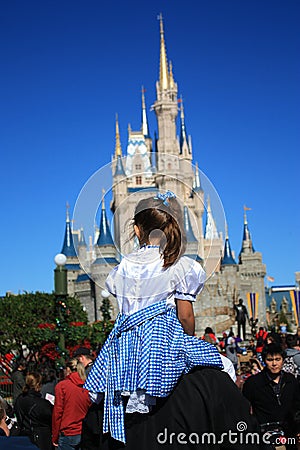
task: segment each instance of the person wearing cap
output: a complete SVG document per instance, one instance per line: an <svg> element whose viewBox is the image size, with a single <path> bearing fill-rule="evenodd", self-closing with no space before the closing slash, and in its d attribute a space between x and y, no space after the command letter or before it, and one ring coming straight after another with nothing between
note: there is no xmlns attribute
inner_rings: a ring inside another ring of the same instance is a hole
<svg viewBox="0 0 300 450"><path fill-rule="evenodd" d="M94 361L91 355L90 349L89 349L85 347L78 347L80 348L76 349L73 356L80 362L84 365L86 375L87 377L92 367Z"/></svg>

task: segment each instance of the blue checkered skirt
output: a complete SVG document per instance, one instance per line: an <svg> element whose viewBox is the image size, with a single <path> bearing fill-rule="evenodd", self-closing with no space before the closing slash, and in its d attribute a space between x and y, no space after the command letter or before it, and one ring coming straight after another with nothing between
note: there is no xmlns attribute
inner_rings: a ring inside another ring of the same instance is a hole
<svg viewBox="0 0 300 450"><path fill-rule="evenodd" d="M204 366L223 367L219 353L214 346L193 336L185 334L176 314L176 310L163 301L154 304L131 315L118 315L113 329L101 350L83 387L94 393L104 393L104 408L103 433L110 431L113 438L125 442L124 417L124 411L122 393L127 392L131 393L140 390L153 397L166 397L171 393L181 376L197 366Z"/></svg>

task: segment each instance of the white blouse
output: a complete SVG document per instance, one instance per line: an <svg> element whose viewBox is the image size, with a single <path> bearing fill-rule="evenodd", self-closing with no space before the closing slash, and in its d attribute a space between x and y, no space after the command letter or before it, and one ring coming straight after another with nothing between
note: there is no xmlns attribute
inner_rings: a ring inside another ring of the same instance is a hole
<svg viewBox="0 0 300 450"><path fill-rule="evenodd" d="M196 295L200 293L204 285L206 276L204 271L199 263L188 257L183 256L174 264L165 270L163 267L163 260L158 246L143 246L139 250L124 257L119 265L114 268L110 273L106 281L106 289L117 298L120 313L129 315L162 300L166 300L167 304L175 307L175 299L192 301L196 301Z"/></svg>

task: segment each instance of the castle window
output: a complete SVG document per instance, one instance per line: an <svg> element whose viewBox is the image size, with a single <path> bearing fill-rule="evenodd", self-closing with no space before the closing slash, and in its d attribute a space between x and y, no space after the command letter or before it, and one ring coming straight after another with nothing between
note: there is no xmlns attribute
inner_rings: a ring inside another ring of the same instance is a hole
<svg viewBox="0 0 300 450"><path fill-rule="evenodd" d="M142 177L140 176L136 176L136 185L141 185L142 183Z"/></svg>
<svg viewBox="0 0 300 450"><path fill-rule="evenodd" d="M141 168L141 164L136 164L135 167L136 170L141 170L142 166Z"/></svg>

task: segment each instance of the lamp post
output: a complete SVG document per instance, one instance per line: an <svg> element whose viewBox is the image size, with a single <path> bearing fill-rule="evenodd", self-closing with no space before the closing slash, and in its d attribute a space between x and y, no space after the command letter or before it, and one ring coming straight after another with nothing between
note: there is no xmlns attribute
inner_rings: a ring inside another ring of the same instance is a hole
<svg viewBox="0 0 300 450"><path fill-rule="evenodd" d="M102 320L105 322L110 320L111 318L109 310L110 308L110 303L108 299L110 295L110 293L105 289L101 290L102 304L100 309L102 313Z"/></svg>
<svg viewBox="0 0 300 450"><path fill-rule="evenodd" d="M59 347L61 354L60 361L60 365L64 366L65 362L65 349L64 320L63 310L66 306L65 301L68 293L67 290L67 270L65 266L67 259L64 254L60 253L55 256L54 261L56 263L56 267L54 271L54 292L56 300L57 319L57 324L59 332Z"/></svg>

